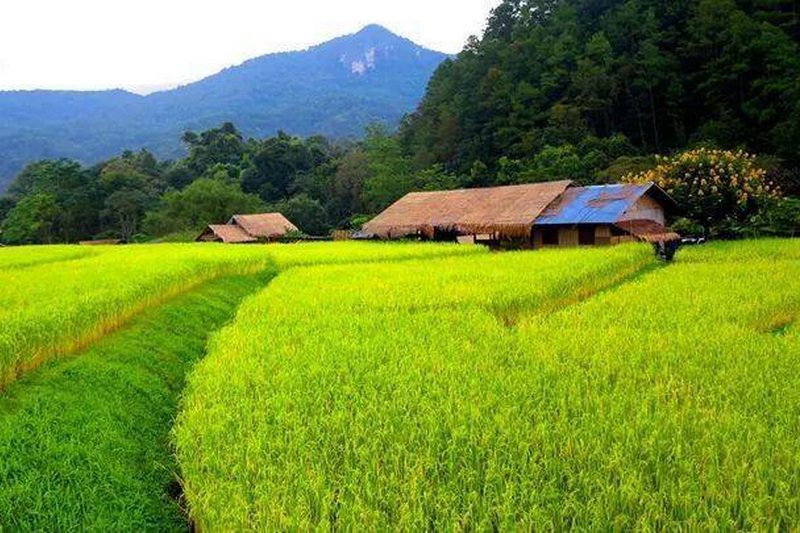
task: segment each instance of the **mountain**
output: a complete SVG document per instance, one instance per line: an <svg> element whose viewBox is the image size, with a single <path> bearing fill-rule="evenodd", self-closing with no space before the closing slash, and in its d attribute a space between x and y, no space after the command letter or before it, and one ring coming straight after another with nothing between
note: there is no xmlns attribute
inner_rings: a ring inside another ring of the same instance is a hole
<svg viewBox="0 0 800 533"><path fill-rule="evenodd" d="M447 56L420 46L377 25L370 25L358 32L300 51L271 54L255 58L196 82L170 90L142 96L121 90L99 91L0 91L0 191L26 163L43 158L69 157L88 164L119 154L124 149L147 148L160 157L174 157L182 154L179 138L186 130L202 130L230 120L247 135L263 137L280 130L303 136L318 134L339 138L359 136L367 124L378 121L396 125L403 115L416 107L433 72Z"/></svg>

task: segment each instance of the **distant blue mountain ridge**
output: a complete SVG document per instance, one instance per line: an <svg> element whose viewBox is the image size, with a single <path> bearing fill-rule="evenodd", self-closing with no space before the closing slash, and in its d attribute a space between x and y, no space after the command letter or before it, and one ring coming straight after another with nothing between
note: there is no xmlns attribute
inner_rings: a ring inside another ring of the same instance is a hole
<svg viewBox="0 0 800 533"><path fill-rule="evenodd" d="M422 47L380 26L371 25L354 34L344 36L302 51L271 54L252 59L196 82L170 90L142 96L122 90L94 91L0 91L0 192L25 164L39 159L65 157L91 164L118 154L123 150L146 148L162 158L179 157L183 152L179 139L186 130L198 131L231 121L248 136L266 137L280 130L302 136L320 134L335 138L358 137L369 123L382 122L394 127L403 116L417 106L434 71L449 56Z"/></svg>

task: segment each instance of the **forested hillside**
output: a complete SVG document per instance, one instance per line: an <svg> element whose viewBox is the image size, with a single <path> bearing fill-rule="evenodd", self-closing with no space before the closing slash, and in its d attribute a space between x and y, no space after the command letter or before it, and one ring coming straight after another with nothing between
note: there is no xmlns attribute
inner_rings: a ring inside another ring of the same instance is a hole
<svg viewBox="0 0 800 533"><path fill-rule="evenodd" d="M303 51L273 54L256 58L189 85L141 97L125 91L26 91L0 92L0 192L24 165L38 159L67 157L90 165L128 149L146 148L157 156L173 158L184 155L178 138L187 130L203 130L233 120L247 135L266 137L280 130L303 136L321 134L339 138L361 136L365 125L378 121L394 127L404 115L418 105L431 74L447 56L421 47L379 26L372 25L355 34L341 37Z"/></svg>
<svg viewBox="0 0 800 533"><path fill-rule="evenodd" d="M490 16L484 37L472 40L456 60L446 62L435 74L421 108L407 120L402 130L403 144L419 168L439 163L464 175L477 168L476 176L503 174L504 170L546 177L554 166L559 172L581 180L593 179L618 157L662 153L700 143L725 148L740 148L779 157L789 166L800 164L800 31L798 2L787 0L505 0Z"/></svg>

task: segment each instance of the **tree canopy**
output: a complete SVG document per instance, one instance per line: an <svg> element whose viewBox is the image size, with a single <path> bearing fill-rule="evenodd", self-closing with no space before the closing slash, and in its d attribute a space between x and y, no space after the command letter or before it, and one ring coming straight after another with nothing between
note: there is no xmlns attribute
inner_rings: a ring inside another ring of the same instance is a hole
<svg viewBox="0 0 800 533"><path fill-rule="evenodd" d="M544 151L552 158L560 148L563 166L534 179L597 175L611 159L636 154L663 153L703 142L721 148L740 148L777 155L790 165L800 164L800 54L798 48L798 11L793 1L685 0L678 2L651 0L505 0L492 13L482 39L473 38L457 59L445 63L435 74L420 108L406 120L400 132L405 151L419 168L439 163L464 175L479 161L487 166L492 177L502 173L502 159L522 161L524 166L541 167L533 161ZM603 144L603 139L620 138L625 154Z"/></svg>

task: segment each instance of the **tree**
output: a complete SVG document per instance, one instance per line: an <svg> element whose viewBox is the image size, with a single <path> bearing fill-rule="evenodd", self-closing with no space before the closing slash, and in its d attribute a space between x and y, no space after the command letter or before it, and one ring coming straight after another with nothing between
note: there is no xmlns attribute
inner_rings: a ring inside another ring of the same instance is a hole
<svg viewBox="0 0 800 533"><path fill-rule="evenodd" d="M113 221L112 225L122 239L126 241L130 242L135 234L139 231L142 219L150 201L150 198L140 190L127 188L113 192L106 198L104 215L108 219Z"/></svg>
<svg viewBox="0 0 800 533"><path fill-rule="evenodd" d="M297 178L308 173L329 160L327 153L327 142L316 136L305 141L282 132L276 136L265 140L251 147L247 165L241 173L242 188L245 192L257 194L265 201L274 201L287 196Z"/></svg>
<svg viewBox="0 0 800 533"><path fill-rule="evenodd" d="M208 169L216 164L225 164L240 165L246 150L246 144L242 136L232 123L227 122L218 128L210 129L199 134L189 131L183 135L182 140L189 150L189 155L185 161L185 166L197 177L202 176Z"/></svg>
<svg viewBox="0 0 800 533"><path fill-rule="evenodd" d="M227 222L232 215L254 213L263 210L263 204L257 196L244 193L238 186L202 177L181 191L170 191L164 195L158 208L146 214L143 225L147 232L155 236L162 236L169 233L185 231L198 231L208 224L218 224Z"/></svg>
<svg viewBox="0 0 800 533"><path fill-rule="evenodd" d="M338 166L332 180L328 210L337 226L347 221L352 215L364 212L363 192L365 184L370 174L369 160L365 152L358 147L349 152L343 157Z"/></svg>
<svg viewBox="0 0 800 533"><path fill-rule="evenodd" d="M378 125L368 127L364 145L364 149L369 165L369 176L364 185L364 200L366 208L374 213L380 211L407 193L412 190L412 169L410 161L402 152L399 139L389 134L385 127Z"/></svg>
<svg viewBox="0 0 800 533"><path fill-rule="evenodd" d="M2 196L0 199L0 225L8 214L13 208L15 205L15 201L11 197L7 196Z"/></svg>
<svg viewBox="0 0 800 533"><path fill-rule="evenodd" d="M321 203L304 194L301 194L271 205L268 210L281 213L288 219L294 223L302 231L311 235L324 235L329 231L330 227L325 210Z"/></svg>
<svg viewBox="0 0 800 533"><path fill-rule="evenodd" d="M488 167L484 185L510 179L500 160L526 162L551 147L574 145L586 168L597 175L600 160L589 161L581 146L586 138L606 139L618 135L628 139L639 153L669 153L708 141L723 149L744 149L778 155L791 167L800 164L800 34L796 5L789 0L685 0L678 2L647 0L503 0L491 15L482 39L472 41L454 60L444 63L436 72L418 109L401 124L400 137L403 152L417 170L439 163L448 171L466 176L478 160Z"/></svg>
<svg viewBox="0 0 800 533"><path fill-rule="evenodd" d="M99 216L103 200L103 194L96 175L82 168L77 162L61 159L49 161L40 161L27 166L19 175L9 189L9 194L19 202L30 196L45 195L53 199L57 207L57 214L55 220L42 221L42 225L48 227L48 239L60 242L72 242L93 236L99 229Z"/></svg>
<svg viewBox="0 0 800 533"><path fill-rule="evenodd" d="M54 196L46 193L36 193L25 196L8 214L0 227L0 235L4 243L13 244L50 244L54 242L57 219L59 210Z"/></svg>

